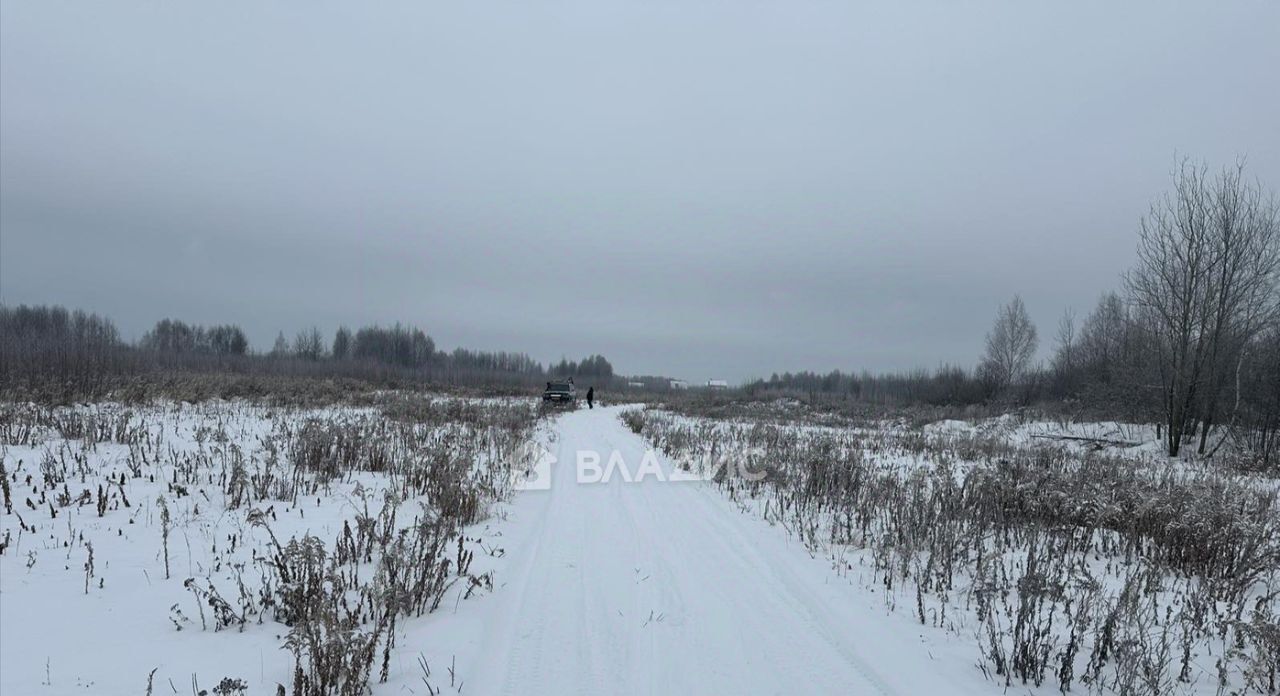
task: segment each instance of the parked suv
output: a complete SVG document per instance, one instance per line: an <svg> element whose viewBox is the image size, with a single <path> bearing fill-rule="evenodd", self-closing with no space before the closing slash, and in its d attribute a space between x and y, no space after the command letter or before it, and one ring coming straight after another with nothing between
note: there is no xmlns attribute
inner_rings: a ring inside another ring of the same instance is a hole
<svg viewBox="0 0 1280 696"><path fill-rule="evenodd" d="M576 388L571 379L566 381L551 381L547 382L547 386L543 393L543 404L546 406L557 405L563 405L576 408Z"/></svg>

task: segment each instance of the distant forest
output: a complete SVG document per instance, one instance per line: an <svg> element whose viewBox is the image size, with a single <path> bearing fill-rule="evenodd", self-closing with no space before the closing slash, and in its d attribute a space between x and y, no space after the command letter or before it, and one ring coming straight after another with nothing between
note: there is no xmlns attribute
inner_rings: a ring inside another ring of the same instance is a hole
<svg viewBox="0 0 1280 696"><path fill-rule="evenodd" d="M289 377L346 378L387 386L427 385L521 389L535 386L552 377L569 377L606 383L614 380L613 365L599 354L576 361L563 359L547 367L523 353L478 351L459 348L447 352L437 349L433 339L420 329L399 324L389 327L369 326L353 331L343 327L329 340L316 328L304 330L290 340L280 333L269 351L255 352L240 327L233 325L202 326L164 318L134 344L124 342L110 318L55 306L0 306L0 393L10 398L67 401L103 396L123 384L121 378L181 373L232 374Z"/></svg>

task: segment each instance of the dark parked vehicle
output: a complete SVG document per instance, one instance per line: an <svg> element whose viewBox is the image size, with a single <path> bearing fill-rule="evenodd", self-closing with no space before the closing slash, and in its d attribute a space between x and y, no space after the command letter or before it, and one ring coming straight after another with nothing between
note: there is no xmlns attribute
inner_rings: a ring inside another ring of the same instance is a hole
<svg viewBox="0 0 1280 696"><path fill-rule="evenodd" d="M547 382L547 386L543 393L543 406L566 406L572 408L576 408L576 389L571 379L567 381L555 381Z"/></svg>

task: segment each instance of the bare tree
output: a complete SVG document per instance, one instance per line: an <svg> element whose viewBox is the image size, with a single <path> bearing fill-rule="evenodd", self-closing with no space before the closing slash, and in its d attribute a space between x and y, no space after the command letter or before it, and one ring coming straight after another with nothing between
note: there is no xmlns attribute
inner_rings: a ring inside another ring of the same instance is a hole
<svg viewBox="0 0 1280 696"><path fill-rule="evenodd" d="M1038 346L1037 328L1032 323L1020 296L1016 296L999 310L994 326L986 338L986 350L981 369L997 388L1003 390L1017 383L1025 375Z"/></svg>
<svg viewBox="0 0 1280 696"><path fill-rule="evenodd" d="M294 342L294 352L295 356L302 359L315 361L320 359L324 353L324 339L318 328L314 327L298 332Z"/></svg>
<svg viewBox="0 0 1280 696"><path fill-rule="evenodd" d="M1067 308L1060 318L1056 338L1057 345L1054 358L1053 365L1060 388L1065 392L1070 392L1077 370L1077 361L1076 315L1073 309Z"/></svg>
<svg viewBox="0 0 1280 696"><path fill-rule="evenodd" d="M1137 265L1126 276L1126 287L1140 314L1139 319L1153 336L1166 426L1166 448L1169 456L1178 456L1183 436L1193 431L1199 416L1205 439L1216 416L1217 403L1229 366L1237 363L1245 345L1276 317L1276 276L1280 267L1274 202L1263 195L1262 186L1244 179L1242 163L1212 179L1204 165L1183 160L1174 172L1174 190L1155 202L1140 226Z"/></svg>
<svg viewBox="0 0 1280 696"><path fill-rule="evenodd" d="M1280 272L1280 236L1274 199L1266 195L1261 184L1245 180L1243 163L1239 161L1234 168L1224 170L1211 185L1210 240L1214 257L1213 304L1210 309L1209 370L1200 413L1201 429L1198 453L1205 454L1210 429L1221 414L1219 402L1224 388L1239 371L1245 348L1266 327L1275 321L1280 309L1280 296L1277 292Z"/></svg>
<svg viewBox="0 0 1280 696"><path fill-rule="evenodd" d="M1107 292L1102 295L1094 309L1083 322L1077 338L1074 353L1075 362L1086 374L1088 380L1109 383L1114 382L1132 357L1134 351L1133 338L1136 328L1123 300L1115 292Z"/></svg>

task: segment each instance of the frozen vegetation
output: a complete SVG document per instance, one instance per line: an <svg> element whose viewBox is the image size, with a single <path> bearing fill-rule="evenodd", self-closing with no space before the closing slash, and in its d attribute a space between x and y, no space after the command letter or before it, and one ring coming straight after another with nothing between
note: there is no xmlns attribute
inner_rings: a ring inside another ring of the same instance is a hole
<svg viewBox="0 0 1280 696"><path fill-rule="evenodd" d="M129 408L115 404L51 409L13 403L0 410L0 450L3 454L4 514L0 518L0 690L6 694L68 693L215 693L361 694L371 683L421 681L425 669L434 689L449 687L447 641L424 640L415 634L429 615L494 589L488 560L503 550L486 525L495 503L509 496L509 470L521 466L522 446L534 436L534 412L529 401L438 399L386 397L378 407L266 408L241 402L175 403ZM414 635L411 652L400 641Z"/></svg>
<svg viewBox="0 0 1280 696"><path fill-rule="evenodd" d="M1153 428L1111 423L1034 422L1007 416L974 422L944 421L917 428L894 422L818 427L775 418L713 418L632 409L621 416L631 428L685 468L717 472L715 483L743 510L779 526L881 600L886 611L907 616L966 645L971 661L997 686L1128 694L1208 693L1275 693L1280 662L1280 625L1276 600L1280 584L1280 520L1276 480L1223 472L1209 465L1167 460ZM726 474L725 462L741 462L764 477L757 481Z"/></svg>
<svg viewBox="0 0 1280 696"><path fill-rule="evenodd" d="M832 420L787 402L760 404L729 418L630 405L540 416L533 400L436 397L388 392L361 397L359 404L311 408L228 401L47 407L9 403L0 412L5 507L0 522L0 691L6 694L296 694L300 696L468 693L961 693L1238 694L1275 692L1280 639L1276 613L1280 548L1276 479L1225 471L1191 460L1170 464L1152 427L1120 424L1038 421L1018 416L933 422ZM686 472L710 473L710 480L677 480Z"/></svg>

